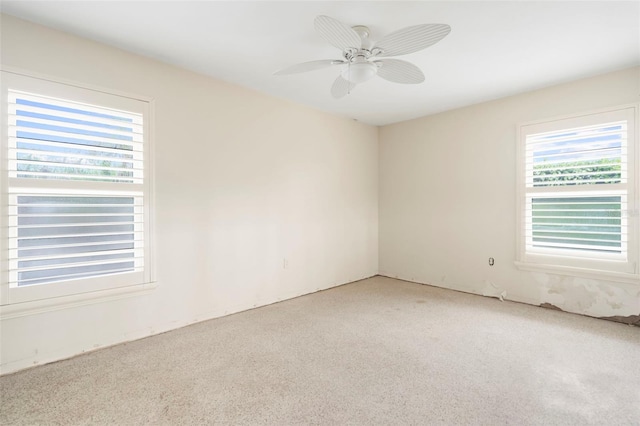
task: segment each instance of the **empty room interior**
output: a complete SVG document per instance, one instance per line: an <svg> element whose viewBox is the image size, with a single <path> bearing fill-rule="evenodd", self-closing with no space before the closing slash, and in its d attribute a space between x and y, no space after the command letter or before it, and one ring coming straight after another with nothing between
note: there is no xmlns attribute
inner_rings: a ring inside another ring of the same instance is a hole
<svg viewBox="0 0 640 426"><path fill-rule="evenodd" d="M0 424L280 424L595 424L640 425L640 1L373 2L75 1L0 1L1 128L0 157Z"/></svg>

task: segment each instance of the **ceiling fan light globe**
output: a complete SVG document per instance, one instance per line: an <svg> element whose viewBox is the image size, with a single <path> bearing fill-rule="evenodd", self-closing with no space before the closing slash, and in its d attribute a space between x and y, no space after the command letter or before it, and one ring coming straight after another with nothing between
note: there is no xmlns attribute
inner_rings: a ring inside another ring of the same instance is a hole
<svg viewBox="0 0 640 426"><path fill-rule="evenodd" d="M376 75L377 71L377 66L369 62L357 62L344 67L342 71L342 77L347 80L353 83L359 84L367 81Z"/></svg>

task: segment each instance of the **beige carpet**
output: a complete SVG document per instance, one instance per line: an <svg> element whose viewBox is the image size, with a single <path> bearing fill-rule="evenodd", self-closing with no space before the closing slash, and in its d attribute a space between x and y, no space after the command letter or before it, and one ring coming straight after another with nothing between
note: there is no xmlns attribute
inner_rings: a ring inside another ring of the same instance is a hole
<svg viewBox="0 0 640 426"><path fill-rule="evenodd" d="M300 298L211 321L0 378L0 424L130 424L175 425L210 424L336 425L403 424L514 424L575 424L640 425L640 328L384 278L377 277Z"/></svg>

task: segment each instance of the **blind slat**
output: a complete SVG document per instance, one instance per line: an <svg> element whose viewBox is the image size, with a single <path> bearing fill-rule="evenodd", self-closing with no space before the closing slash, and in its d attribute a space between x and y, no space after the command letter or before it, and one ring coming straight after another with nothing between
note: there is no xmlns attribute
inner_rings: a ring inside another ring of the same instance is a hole
<svg viewBox="0 0 640 426"><path fill-rule="evenodd" d="M93 146L102 143L108 146L116 145L126 147L121 149L131 150L135 147L139 148L142 144L142 135L132 134L132 140L117 139L106 137L75 133L70 133L62 131L25 127L14 125L8 125L9 135L20 138L38 140L64 141L71 144L75 143L79 145L88 146Z"/></svg>
<svg viewBox="0 0 640 426"><path fill-rule="evenodd" d="M20 165L40 167L46 168L47 167L64 168L86 170L92 170L106 172L115 172L119 173L124 172L131 172L142 171L142 168L137 168L100 166L85 164L79 164L56 162L47 161L29 160L18 159L10 161L9 163L16 161ZM30 172L27 170L20 170L18 167L17 173L24 172Z"/></svg>
<svg viewBox="0 0 640 426"><path fill-rule="evenodd" d="M21 112L27 112L18 107L16 113L8 115L9 125L27 129L36 129L41 130L42 126L47 127L56 127L61 129L59 131L72 135L85 133L79 131L102 133L106 135L105 137L128 141L127 137L133 140L142 140L142 132L134 130L133 126L129 128L123 123L117 126L101 126L94 123L83 124L60 120L60 116L55 115L50 118L40 118L32 116L18 114ZM126 137L124 139L118 138L118 136ZM32 126L35 124L40 126ZM132 136L136 135L135 139Z"/></svg>
<svg viewBox="0 0 640 426"><path fill-rule="evenodd" d="M139 272L143 271L143 265L139 266L135 266L128 268L109 269L102 271L83 272L61 275L54 275L44 278L18 279L22 286L40 284L49 284L62 281L66 281L72 279L93 277L113 275L122 273Z"/></svg>
<svg viewBox="0 0 640 426"><path fill-rule="evenodd" d="M100 182L123 183L139 184L143 183L143 177L136 178L132 178L124 176L117 177L119 176L112 177L101 175L66 174L58 173L37 172L29 171L14 171L9 173L9 176L15 178L40 178L51 179L66 180L87 181Z"/></svg>
<svg viewBox="0 0 640 426"><path fill-rule="evenodd" d="M38 108L49 110L57 107L56 113L65 114L75 114L85 118L89 114L92 118L113 120L119 123L123 123L133 122L138 124L142 123L142 115L140 114L110 108L54 98L26 92L14 90L9 90L9 102L17 105L21 101L27 101L42 105Z"/></svg>
<svg viewBox="0 0 640 426"><path fill-rule="evenodd" d="M66 160L72 159L79 162L83 160L106 161L120 163L135 164L139 164L137 168L142 170L142 160L133 158L132 156L112 156L105 152L106 155L95 155L102 153L94 151L94 155L87 154L79 152L77 153L66 152L62 153L56 153L44 150L28 149L10 149L8 157L13 160L18 160L19 154L30 156L49 158L54 157L52 158L62 157ZM78 164L72 162L66 163L62 162L58 162L58 164Z"/></svg>
<svg viewBox="0 0 640 426"><path fill-rule="evenodd" d="M66 255L49 255L29 256L13 257L9 258L10 262L24 261L28 262L33 261L50 261L48 260L56 261L61 259L74 261L77 258L86 258L100 256L127 255L132 253L137 257L142 256L145 251L141 248L136 248L132 249L128 249L107 251L86 252Z"/></svg>
<svg viewBox="0 0 640 426"><path fill-rule="evenodd" d="M67 153L80 152L92 152L94 156L114 157L109 154L115 154L122 158L126 158L139 161L143 160L142 149L125 150L95 145L74 144L44 140L29 139L13 136L8 138L9 142L9 152L13 153L24 150L29 149L39 152L63 152ZM28 145L32 148L22 148L17 146L20 145ZM11 158L17 158L14 154Z"/></svg>
<svg viewBox="0 0 640 426"><path fill-rule="evenodd" d="M77 262L72 262L53 265L30 267L21 267L20 272L49 271L51 271L51 275L55 275L57 269L58 270L69 268L79 268L89 266L94 266L118 264L125 262L137 261L141 261L144 257L139 255L137 257L134 253L134 256L123 258L105 259L101 260ZM32 260L28 261L23 262L32 262Z"/></svg>

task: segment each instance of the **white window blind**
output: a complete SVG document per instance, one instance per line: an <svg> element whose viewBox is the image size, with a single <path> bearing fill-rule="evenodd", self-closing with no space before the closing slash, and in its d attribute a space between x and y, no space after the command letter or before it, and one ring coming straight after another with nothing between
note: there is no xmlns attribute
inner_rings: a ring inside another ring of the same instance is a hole
<svg viewBox="0 0 640 426"><path fill-rule="evenodd" d="M64 84L38 81L37 87L43 87L45 94L24 90L23 79L17 79L19 88L7 87L6 130L7 139L5 147L8 184L6 190L7 267L9 287L15 289L27 289L35 294L36 288L48 287L49 291L38 293L53 296L139 284L148 280L148 210L147 153L145 129L145 107L142 102L101 93L75 87L68 87L69 98L50 96L46 90L51 86L53 93L65 93ZM119 108L121 104L135 106L130 110ZM22 301L33 298L29 296L11 299ZM94 96L97 103L85 102ZM76 93L81 100L73 99Z"/></svg>
<svg viewBox="0 0 640 426"><path fill-rule="evenodd" d="M626 227L621 214L626 207L626 197L623 190L612 184L627 184L627 124L623 121L528 135L526 139L526 183L528 194L525 213L527 218L526 236L527 248L561 249L575 251L574 255L591 254L595 251L626 255ZM573 188L585 195L571 194L555 191L556 187Z"/></svg>
<svg viewBox="0 0 640 426"><path fill-rule="evenodd" d="M542 197L532 198L528 205L527 217L531 219L526 231L527 241L529 250L539 248L556 250L562 249L588 253L597 252L625 255L627 247L627 226L622 217L622 211L626 206L622 196L563 196L559 197Z"/></svg>
<svg viewBox="0 0 640 426"><path fill-rule="evenodd" d="M526 139L527 187L539 187L599 184L627 183L627 125L626 121L620 121L557 131L528 135Z"/></svg>
<svg viewBox="0 0 640 426"><path fill-rule="evenodd" d="M141 271L144 266L143 237L142 226L143 217L142 210L143 199L139 196L126 197L110 196L22 195L10 194L10 283L19 286L50 283L70 279L83 278L114 273Z"/></svg>
<svg viewBox="0 0 640 426"><path fill-rule="evenodd" d="M521 131L521 195L521 243L520 258L525 261L616 272L637 273L637 219L633 213L637 207L635 147L635 107L522 126Z"/></svg>
<svg viewBox="0 0 640 426"><path fill-rule="evenodd" d="M8 103L9 137L9 176L23 178L62 179L114 182L143 183L143 152L142 115L106 109L65 100L55 99L9 90Z"/></svg>

